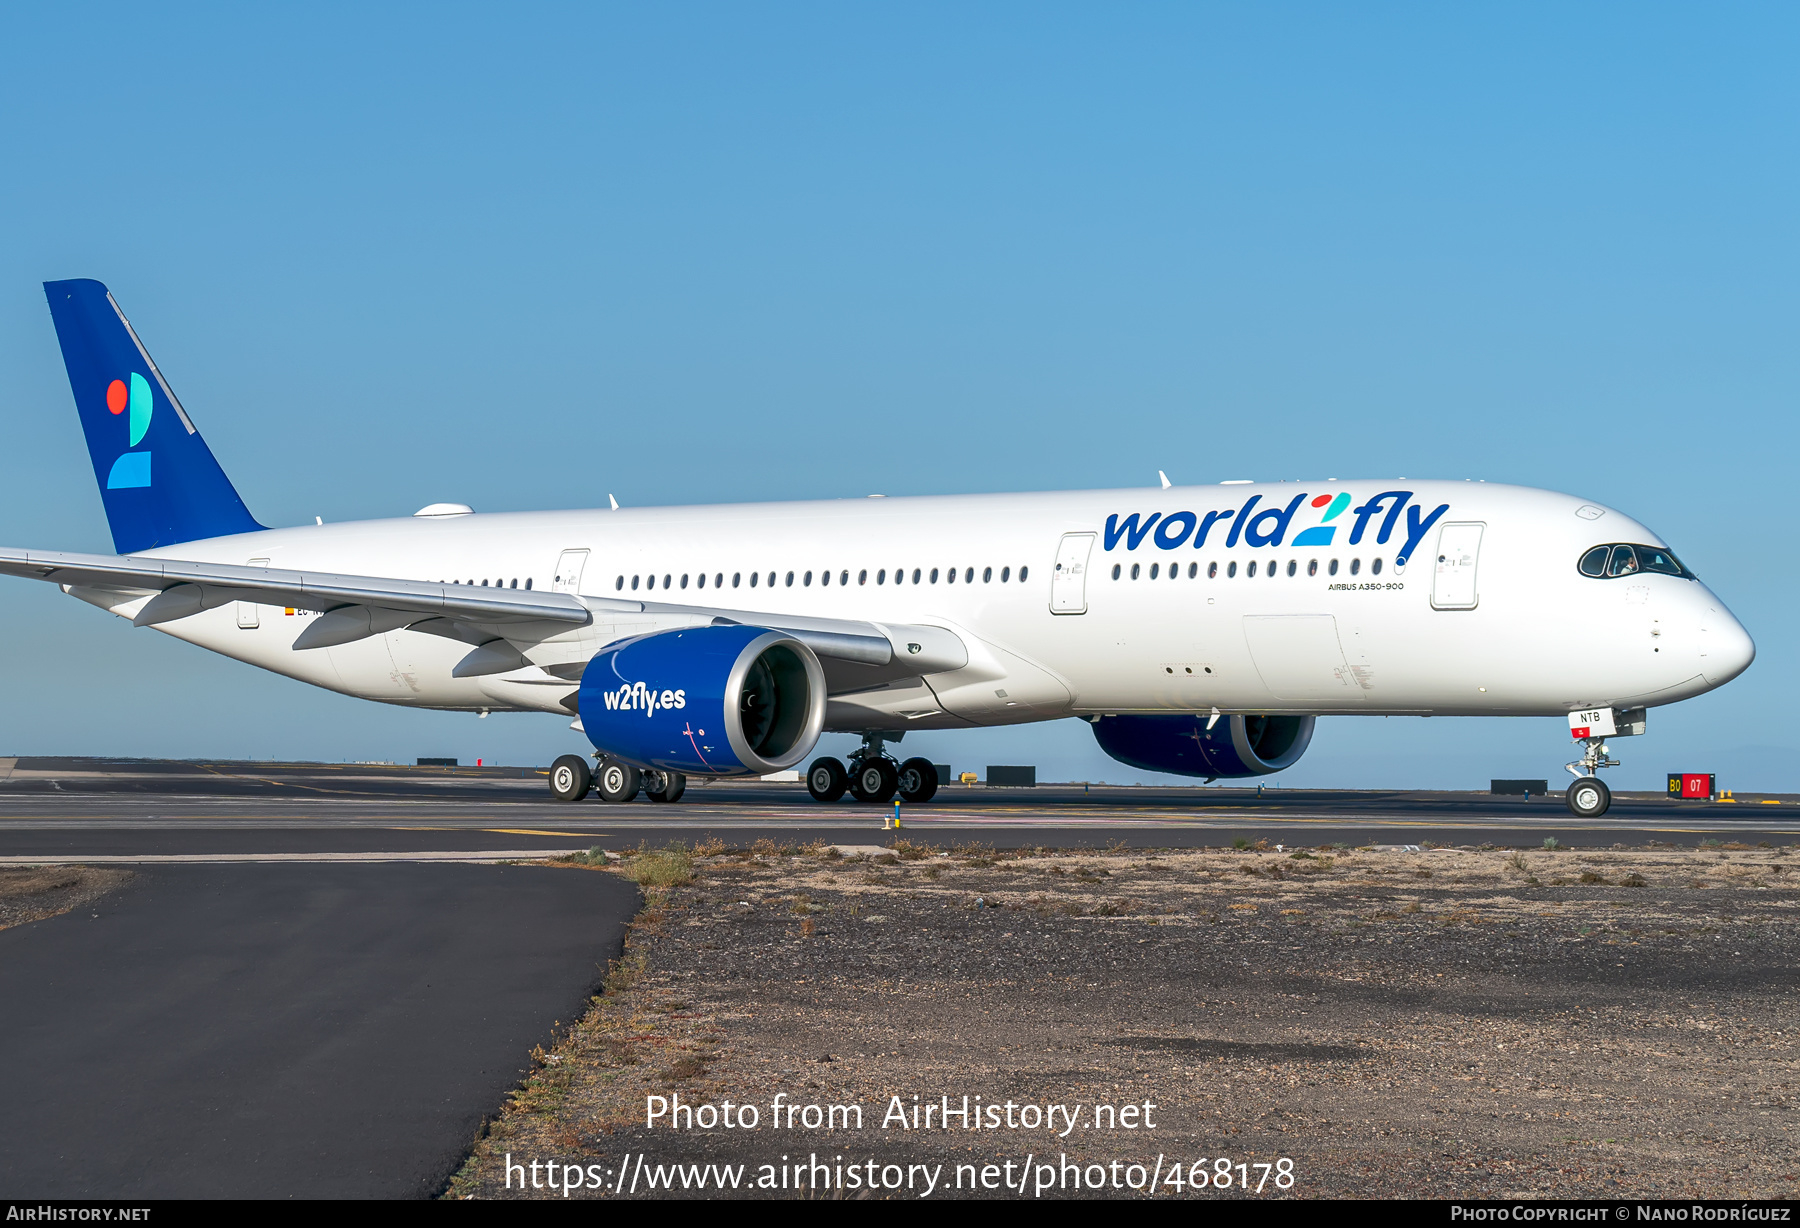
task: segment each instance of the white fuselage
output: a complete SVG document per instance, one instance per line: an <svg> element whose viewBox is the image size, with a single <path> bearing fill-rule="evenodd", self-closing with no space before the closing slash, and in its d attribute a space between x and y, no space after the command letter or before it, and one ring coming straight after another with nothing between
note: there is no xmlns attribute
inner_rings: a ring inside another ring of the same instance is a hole
<svg viewBox="0 0 1800 1228"><path fill-rule="evenodd" d="M641 509L435 516L291 528L187 543L146 556L466 584L560 589L598 600L595 623L524 652L528 662L576 661L618 638L696 620L693 609L944 627L970 646L969 665L900 686L834 695L827 728L949 727L1100 714L1219 711L1231 713L1544 715L1597 705L1625 708L1674 702L1720 686L1748 666L1754 651L1747 633L1702 582L1664 573L1595 580L1576 571L1582 552L1602 542L1663 546L1656 534L1618 512L1549 491L1467 482L1328 482L1038 494L897 498ZM332 647L296 650L293 642L313 613L236 603L161 625L168 633L240 660L356 697L436 709L568 711L569 687L533 668L502 675L452 678L469 645L403 629ZM1407 491L1421 515L1449 505L1397 565L1408 528L1404 518L1378 543L1386 509L1370 517L1358 544L1348 543L1354 515L1339 515L1332 545L1290 545L1318 516L1312 499L1348 490L1358 503L1381 491ZM1228 540L1229 519L1216 521L1200 547L1187 525L1259 497L1264 512L1306 495L1278 544ZM1174 527L1160 539L1147 525L1152 514Z"/></svg>

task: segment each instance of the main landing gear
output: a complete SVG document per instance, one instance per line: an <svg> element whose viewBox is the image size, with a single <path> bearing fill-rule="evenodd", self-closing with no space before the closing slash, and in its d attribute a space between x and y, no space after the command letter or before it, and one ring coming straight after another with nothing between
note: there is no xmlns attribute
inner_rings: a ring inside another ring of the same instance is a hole
<svg viewBox="0 0 1800 1228"><path fill-rule="evenodd" d="M1581 818L1594 818L1604 814L1609 809L1611 799L1609 787L1595 774L1601 767L1618 767L1620 762L1607 757L1608 749L1602 737L1582 739L1584 750L1582 758L1564 766L1576 779L1566 790L1565 799L1570 812Z"/></svg>
<svg viewBox="0 0 1800 1228"><path fill-rule="evenodd" d="M871 730L865 733L863 746L853 753L848 766L834 757L821 757L808 768L806 779L809 793L817 802L830 803L838 801L847 790L859 802L881 804L891 800L897 793L906 802L915 804L929 801L940 784L935 766L923 758L915 757L899 763L882 749L885 741L898 741L901 735Z"/></svg>
<svg viewBox="0 0 1800 1228"><path fill-rule="evenodd" d="M597 769L589 769L586 759L577 755L564 755L555 760L549 774L549 786L554 797L559 801L574 802L582 800L592 791L597 791L603 802L630 802L641 792L652 802L668 804L678 801L686 790L686 776L678 771L643 770L612 760L601 760Z"/></svg>

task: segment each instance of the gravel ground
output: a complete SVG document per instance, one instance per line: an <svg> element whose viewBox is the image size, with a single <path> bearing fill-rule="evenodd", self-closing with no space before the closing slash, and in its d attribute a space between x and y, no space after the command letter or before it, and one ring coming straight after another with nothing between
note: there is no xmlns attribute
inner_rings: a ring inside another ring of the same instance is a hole
<svg viewBox="0 0 1800 1228"><path fill-rule="evenodd" d="M914 1184L881 1196L920 1196L930 1167L942 1164L934 1197L1009 1194L978 1187L985 1164L1031 1196L1061 1154L1086 1167L1082 1195L1120 1197L1160 1170L1159 1195L1192 1194L1193 1165L1293 1163L1291 1189L1263 1181L1264 1197L1793 1197L1797 1191L1800 851L1792 848L1508 850L1276 850L1003 854L971 847L948 854L901 845L901 859L774 851L694 856L691 881L654 891L604 996L539 1064L452 1184L451 1196L517 1196L530 1178L505 1163L554 1162L580 1197L631 1192L619 1164L746 1164L746 1186L787 1160L896 1166ZM645 1127L646 1096L758 1106L758 1129ZM1013 1129L903 1129L886 1111L963 1098L1015 1109ZM862 1106L863 1129L773 1129L770 1107L783 1103ZM625 872L681 878L687 857L624 860ZM1025 1105L1058 1105L1055 1129L1026 1127ZM1116 1114L1140 1105L1133 1129ZM813 1196L868 1196L854 1187Z"/></svg>
<svg viewBox="0 0 1800 1228"><path fill-rule="evenodd" d="M92 902L132 878L131 871L59 865L42 867L0 868L0 929L51 917Z"/></svg>

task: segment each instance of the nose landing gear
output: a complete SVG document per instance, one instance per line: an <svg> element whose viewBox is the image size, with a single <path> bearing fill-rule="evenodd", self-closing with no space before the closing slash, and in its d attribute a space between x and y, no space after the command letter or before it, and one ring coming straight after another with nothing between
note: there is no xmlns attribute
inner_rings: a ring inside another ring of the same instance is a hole
<svg viewBox="0 0 1800 1228"><path fill-rule="evenodd" d="M1565 794L1566 804L1571 812L1580 818L1595 818L1605 813L1610 806L1610 789L1596 774L1601 767L1619 767L1619 761L1608 758L1608 749L1602 737L1582 738L1584 748L1583 757L1564 766L1576 778Z"/></svg>

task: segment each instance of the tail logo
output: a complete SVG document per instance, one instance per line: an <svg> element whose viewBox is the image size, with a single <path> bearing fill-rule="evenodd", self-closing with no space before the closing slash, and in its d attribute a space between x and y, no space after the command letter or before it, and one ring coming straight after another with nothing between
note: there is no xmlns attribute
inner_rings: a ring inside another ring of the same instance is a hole
<svg viewBox="0 0 1800 1228"><path fill-rule="evenodd" d="M151 388L144 376L134 372L129 375L129 382L114 379L106 390L106 403L111 414L118 416L129 410L128 426L129 434L128 447L135 448L143 439L149 428L154 406ZM147 451L126 451L116 459L105 483L108 489L146 488L151 486L151 453Z"/></svg>

